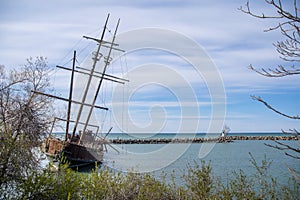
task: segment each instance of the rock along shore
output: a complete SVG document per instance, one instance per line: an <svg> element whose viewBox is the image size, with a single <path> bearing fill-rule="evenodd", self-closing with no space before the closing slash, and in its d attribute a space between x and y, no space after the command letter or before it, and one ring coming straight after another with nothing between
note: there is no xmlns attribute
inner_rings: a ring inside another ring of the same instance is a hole
<svg viewBox="0 0 300 200"><path fill-rule="evenodd" d="M232 142L235 140L299 140L300 138L295 136L226 136L228 137L200 138L173 138L175 139L169 138L163 138L143 139L111 139L110 142L114 144L155 144L176 143L201 143L210 142L225 143Z"/></svg>

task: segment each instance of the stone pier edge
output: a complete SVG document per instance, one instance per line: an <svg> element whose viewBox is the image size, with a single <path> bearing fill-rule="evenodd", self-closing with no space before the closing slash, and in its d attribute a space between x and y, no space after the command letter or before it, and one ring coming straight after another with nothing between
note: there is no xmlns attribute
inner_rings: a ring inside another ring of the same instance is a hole
<svg viewBox="0 0 300 200"><path fill-rule="evenodd" d="M165 138L135 139L112 139L111 138L110 143L117 144L156 144L175 143L201 143L210 142L225 143L232 142L235 140L300 140L300 138L296 136L228 136L226 137L215 137L195 138Z"/></svg>

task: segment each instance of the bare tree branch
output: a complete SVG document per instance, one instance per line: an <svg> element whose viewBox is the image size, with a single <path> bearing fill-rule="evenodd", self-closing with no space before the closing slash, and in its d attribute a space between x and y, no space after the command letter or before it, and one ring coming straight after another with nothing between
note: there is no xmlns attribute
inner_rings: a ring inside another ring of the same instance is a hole
<svg viewBox="0 0 300 200"><path fill-rule="evenodd" d="M285 155L286 155L295 159L300 159L300 157L299 156L295 156L290 154L286 152L285 151Z"/></svg>
<svg viewBox="0 0 300 200"><path fill-rule="evenodd" d="M49 84L48 69L46 59L42 57L38 57L35 59L29 58L26 65L18 70L13 70L6 74L2 66L0 70L0 76L1 80L0 85L0 136L1 140L0 145L0 187L4 184L12 180L16 181L25 177L26 177L26 172L30 169L37 169L37 161L32 153L32 149L38 145L42 137L46 132L53 114L50 112L52 99L38 96L32 93L31 90L45 91L49 89Z"/></svg>
<svg viewBox="0 0 300 200"><path fill-rule="evenodd" d="M299 0L290 1L274 0L265 0L266 4L273 8L275 12L271 15L267 15L263 13L259 14L254 13L250 8L249 0L246 3L245 8L241 7L238 9L245 13L256 18L263 19L271 19L278 22L278 24L272 27L265 30L265 32L279 30L284 39L273 44L280 56L279 57L285 61L292 62L291 66L287 68L279 64L275 69L267 68L263 68L260 70L255 69L251 64L249 67L249 69L257 73L266 77L281 77L300 74L300 68L299 64L300 60L300 22L299 13L300 11L298 7ZM295 159L300 159L299 152L300 154L300 149L291 146L278 141L274 141L278 144L275 145L267 144L264 145L274 148L285 151L285 155L286 155ZM259 101L265 105L268 108L278 114L291 119L300 119L299 115L295 116L288 115L276 109L269 104L260 97L250 96L255 100ZM281 130L285 134L291 134L298 138L300 137L299 132L295 129L291 129L288 131ZM299 176L300 172L298 172L293 169L288 168L289 172L297 179L295 180L300 180ZM294 153L299 154L297 155L291 154L290 151Z"/></svg>
<svg viewBox="0 0 300 200"><path fill-rule="evenodd" d="M294 129L289 129L289 133L288 131L284 131L282 128L281 130L283 134L288 134L293 135L297 137L300 137L300 134L298 130Z"/></svg>
<svg viewBox="0 0 300 200"><path fill-rule="evenodd" d="M239 8L238 9L243 12L257 18L265 19L269 18L270 19L280 19L284 17L282 16L268 16L263 13L261 14L256 14L251 11L250 7L250 3L248 0L245 5L246 7L246 8L245 10L242 6ZM266 0L267 4L269 2Z"/></svg>
<svg viewBox="0 0 300 200"><path fill-rule="evenodd" d="M297 1L295 0L294 1L293 3L294 7L293 13L290 12L282 6L281 0L278 0L277 3L273 0L265 0L266 3L274 7L278 15L277 16L273 15L274 16L267 15L263 13L261 14L256 14L253 12L251 10L249 1L247 1L245 5L246 7L246 9L245 10L242 6L239 8L238 9L243 12L257 18L266 19L288 19L292 21L300 22L300 18L298 16L299 10L297 7Z"/></svg>
<svg viewBox="0 0 300 200"><path fill-rule="evenodd" d="M289 149L287 150L291 150L294 151L298 153L300 153L300 149L299 148L295 148L291 146L278 141L275 141L276 143L287 148Z"/></svg>
<svg viewBox="0 0 300 200"><path fill-rule="evenodd" d="M252 98L253 99L263 103L266 107L275 112L276 112L276 113L288 118L293 119L300 119L300 118L297 114L297 116L291 116L281 112L274 108L265 101L260 97L257 97L253 95L251 96Z"/></svg>
<svg viewBox="0 0 300 200"><path fill-rule="evenodd" d="M281 77L293 75L297 75L300 74L300 69L295 69L294 65L293 67L292 65L291 69L287 69L281 65L277 66L279 67L275 69L270 69L270 68L267 70L263 68L260 70L255 69L252 65L248 65L250 66L248 68L253 71L254 71L259 74L268 77Z"/></svg>
<svg viewBox="0 0 300 200"><path fill-rule="evenodd" d="M278 144L280 145L275 145L264 143L266 146L274 148L280 150L288 150L293 151L297 153L300 153L300 149L299 148L295 148L289 145L282 143L278 141L274 141ZM300 157L298 156L293 155L287 152L285 152L285 156L286 155L293 158L298 159L300 159Z"/></svg>
<svg viewBox="0 0 300 200"><path fill-rule="evenodd" d="M293 178L294 176L296 180L300 180L300 177L296 174L300 174L300 172L295 170L288 167L287 167L289 171L293 176Z"/></svg>
<svg viewBox="0 0 300 200"><path fill-rule="evenodd" d="M282 142L274 141L280 145L281 146L276 145L272 145L265 143L265 145L271 147L281 150L290 150L294 151L298 153L300 152L300 149L299 149L292 147L289 145L281 143Z"/></svg>
<svg viewBox="0 0 300 200"><path fill-rule="evenodd" d="M238 9L247 14L256 18L263 19L269 19L278 20L278 25L272 27L265 30L265 32L276 30L279 30L285 39L281 41L277 41L274 45L277 51L281 56L279 57L286 61L299 62L300 52L300 27L299 23L300 23L299 13L300 11L297 6L297 2L298 1L294 0L292 7L295 9L290 9L289 6L283 6L281 0L276 1L272 0L265 0L266 3L274 8L277 13L272 15L267 15L263 13L261 14L255 14L250 8L250 4L248 0L246 4L244 9L242 6ZM291 2L284 2L287 4L291 4Z"/></svg>

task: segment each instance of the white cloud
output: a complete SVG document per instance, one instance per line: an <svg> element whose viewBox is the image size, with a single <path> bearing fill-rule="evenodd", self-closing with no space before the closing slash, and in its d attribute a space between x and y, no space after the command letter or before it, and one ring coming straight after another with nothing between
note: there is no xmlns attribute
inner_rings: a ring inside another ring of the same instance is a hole
<svg viewBox="0 0 300 200"><path fill-rule="evenodd" d="M246 68L249 64L260 67L272 67L281 62L271 43L281 38L279 33L274 32L268 33L262 33L263 29L272 26L275 22L255 19L237 10L245 1L198 1L194 0L184 1L147 1L143 0L125 1L96 1L92 0L84 1L50 1L46 3L36 0L28 1L22 0L17 2L11 1L1 2L0 22L0 63L9 67L22 65L27 57L40 55L48 57L49 64L54 66L57 64L71 66L68 62L72 57L73 50L77 49L78 59L81 63L94 48L90 41L81 38L82 35L98 36L107 13L111 13L111 20L109 24L109 29L113 30L118 17L122 18L119 33L124 33L134 29L146 27L157 27L176 31L190 38L203 47L217 66L222 77L230 100L230 109L236 110L239 106L241 96L248 96L252 94L274 93L299 91L299 77L288 77L274 80L262 77ZM142 71L136 71L133 77L128 76L130 82L128 88L144 80L162 81L169 92L178 91L183 96L192 93L187 89L193 89L200 107L206 106L211 98L203 76L196 73L193 67L180 58L169 53L156 51L145 51L143 52L132 52L126 56L127 61L118 62L113 65L123 67L108 71L123 76L126 69L133 70L144 64L158 64L166 67L174 73L164 73L152 67ZM151 104L162 104L167 107L176 107L176 103L172 100L167 100L165 96L159 96L164 91L160 88L145 87L138 91L146 98L154 98ZM69 79L69 73L57 70L52 77L55 82L54 85L63 96ZM255 1L254 8L259 13L263 11L272 12L263 4ZM170 39L168 45L177 48L184 48L184 43ZM135 106L140 108L148 103L142 99L132 102L131 106ZM163 43L155 36L147 38L143 35L139 35L136 39L145 39ZM186 48L184 53L193 59L193 49ZM252 114L241 113L236 115L255 120ZM184 106L189 106L190 101L186 96L182 102ZM213 78L212 74L203 69L208 76ZM245 125L244 122L233 121L237 124ZM268 130L275 129L265 125ZM246 112L252 109L249 104L249 108ZM143 115L137 115L140 119Z"/></svg>

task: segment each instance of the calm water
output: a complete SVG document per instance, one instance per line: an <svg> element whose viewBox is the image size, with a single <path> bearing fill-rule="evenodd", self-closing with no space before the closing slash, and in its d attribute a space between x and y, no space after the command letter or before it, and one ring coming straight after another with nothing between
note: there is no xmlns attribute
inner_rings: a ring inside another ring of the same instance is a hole
<svg viewBox="0 0 300 200"><path fill-rule="evenodd" d="M250 141L235 141L231 143L219 143L213 144L209 143L189 144L128 144L116 145L112 144L113 147L117 149L119 153L107 145L108 151L105 155L105 160L104 165L119 171L135 170L141 172L153 172L158 175L162 172L170 174L174 171L177 183L182 183L181 176L189 163L193 165L195 161L200 164L201 160L205 160L206 163L210 163L213 171L213 175L224 181L231 177L233 170L237 172L241 169L248 175L252 175L256 173L255 167L251 164L249 152L252 154L258 164L266 157L268 161L272 161L269 171L270 175L276 178L282 184L287 184L288 180L291 176L287 168L289 167L300 171L300 161L284 155L284 152L273 148L268 147L263 143L275 144L275 141L248 140ZM146 138L182 138L205 137L205 134L151 134L135 135L117 134L115 133L108 136L109 140L117 138L123 139ZM228 135L266 136L271 135L273 136L282 135L282 133L232 133ZM282 141L285 143L299 148L299 141ZM210 135L217 136L220 134Z"/></svg>
<svg viewBox="0 0 300 200"><path fill-rule="evenodd" d="M262 161L266 156L267 161L272 161L269 171L270 175L276 178L281 184L287 184L288 180L291 175L287 170L287 166L294 169L300 169L300 161L284 155L284 152L273 148L268 147L263 143L276 144L272 141L235 141L231 143L201 144L132 144L112 145L120 151L120 154L108 146L108 152L105 156L105 165L115 169L124 171L128 170L136 169L141 172L152 171L159 175L162 171L170 174L174 171L177 182L181 182L180 176L182 175L188 164L194 165L194 161L200 163L203 159L212 166L214 176L218 177L222 180L225 181L232 176L232 172L242 170L248 175L254 175L256 171L250 160L249 151L260 166ZM147 137L156 138L193 137L193 135L159 134L154 135L148 135ZM283 135L280 133L244 133L242 134L229 134L232 135ZM111 134L109 138L132 138L132 136L116 134ZM299 145L299 141L284 141L284 143L294 146ZM194 137L204 137L204 134L198 134ZM210 148L200 149L206 147L202 145L211 145ZM198 154L200 152L208 153L206 155Z"/></svg>

